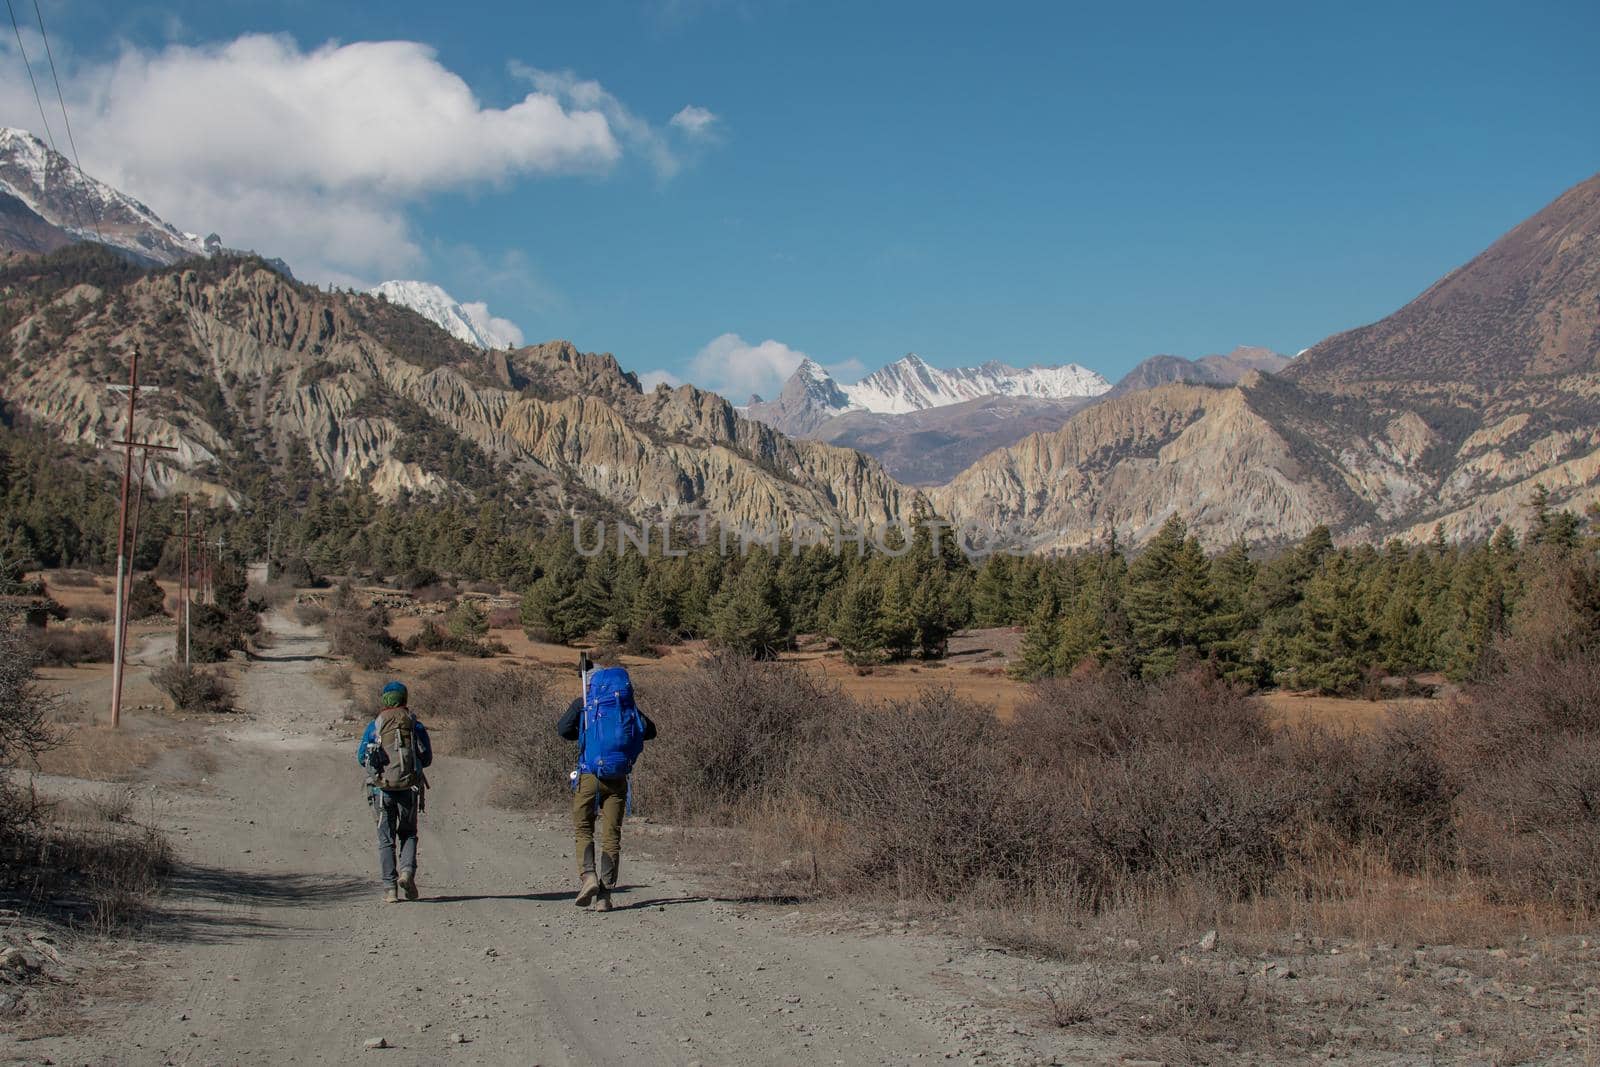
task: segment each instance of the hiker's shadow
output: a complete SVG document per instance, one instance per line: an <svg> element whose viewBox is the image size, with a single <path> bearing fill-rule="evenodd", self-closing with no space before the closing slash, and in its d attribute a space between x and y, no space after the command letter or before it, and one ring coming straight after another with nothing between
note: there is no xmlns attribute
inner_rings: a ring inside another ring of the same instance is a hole
<svg viewBox="0 0 1600 1067"><path fill-rule="evenodd" d="M705 903L710 902L707 896L690 895L678 897L649 899L614 904L613 911L637 910L651 908L664 908L670 906Z"/></svg>
<svg viewBox="0 0 1600 1067"><path fill-rule="evenodd" d="M424 904L445 904L484 901L509 901L552 902L572 899L575 892L569 890L550 892L535 892L515 894L482 894L430 895L419 898L415 903Z"/></svg>

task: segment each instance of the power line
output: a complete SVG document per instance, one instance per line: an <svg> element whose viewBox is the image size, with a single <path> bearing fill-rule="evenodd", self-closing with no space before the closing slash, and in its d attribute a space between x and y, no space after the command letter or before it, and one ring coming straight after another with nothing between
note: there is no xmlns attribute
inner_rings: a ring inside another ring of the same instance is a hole
<svg viewBox="0 0 1600 1067"><path fill-rule="evenodd" d="M33 0L36 14L61 109L64 124L73 156L73 162L81 178L87 182L87 176L83 170L73 134L63 93L38 0ZM97 197L93 202L94 212L94 227L99 240L104 244L104 240L100 225L100 205Z"/></svg>
<svg viewBox="0 0 1600 1067"><path fill-rule="evenodd" d="M55 151L55 144L48 120L43 107L42 101L22 39L19 26L11 0L6 0L8 9L13 26L21 57L27 70L35 98L51 149Z"/></svg>
<svg viewBox="0 0 1600 1067"><path fill-rule="evenodd" d="M59 156L51 129L25 48L16 16L12 0L6 0L20 54L28 73L29 79L45 131L51 152ZM79 233L83 234L85 230L76 202L69 196L68 201ZM95 230L99 235L98 225Z"/></svg>

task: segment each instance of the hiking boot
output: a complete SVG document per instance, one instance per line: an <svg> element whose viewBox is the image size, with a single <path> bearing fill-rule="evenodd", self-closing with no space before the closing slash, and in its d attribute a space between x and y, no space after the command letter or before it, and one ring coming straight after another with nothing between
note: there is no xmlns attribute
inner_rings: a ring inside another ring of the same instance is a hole
<svg viewBox="0 0 1600 1067"><path fill-rule="evenodd" d="M383 903L393 903L397 902L399 898L395 886L390 886L384 890Z"/></svg>
<svg viewBox="0 0 1600 1067"><path fill-rule="evenodd" d="M587 872L583 876L575 902L580 907L587 906L603 891L603 887L597 876L592 872Z"/></svg>
<svg viewBox="0 0 1600 1067"><path fill-rule="evenodd" d="M418 899L419 892L416 883L414 872L405 872L400 875L398 881L398 888L407 901L412 901Z"/></svg>
<svg viewBox="0 0 1600 1067"><path fill-rule="evenodd" d="M597 912L610 912L613 908L611 895L608 890L602 889L595 899L593 906L593 910Z"/></svg>

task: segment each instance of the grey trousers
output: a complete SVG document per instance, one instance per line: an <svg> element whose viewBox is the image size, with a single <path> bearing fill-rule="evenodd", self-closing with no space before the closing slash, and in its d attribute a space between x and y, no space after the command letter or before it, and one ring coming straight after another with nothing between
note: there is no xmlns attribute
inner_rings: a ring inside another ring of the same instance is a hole
<svg viewBox="0 0 1600 1067"><path fill-rule="evenodd" d="M372 799L377 825L377 844L381 881L386 886L394 886L399 871L415 874L417 863L418 809L416 793L412 791L390 792L378 790Z"/></svg>

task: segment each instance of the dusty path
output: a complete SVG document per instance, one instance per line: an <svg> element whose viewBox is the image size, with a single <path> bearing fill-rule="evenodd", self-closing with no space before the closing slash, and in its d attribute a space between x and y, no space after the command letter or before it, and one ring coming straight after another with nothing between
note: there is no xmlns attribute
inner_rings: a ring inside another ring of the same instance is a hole
<svg viewBox="0 0 1600 1067"><path fill-rule="evenodd" d="M31 1063L341 1063L359 1057L390 1064L893 1063L945 1058L964 1045L956 1031L962 1002L947 973L945 947L935 939L899 936L867 938L797 932L771 910L710 901L663 868L629 858L623 868L630 887L609 916L571 905L571 843L557 825L489 808L484 801L492 770L480 761L445 758L437 763L421 849L421 902L382 906L376 881L373 836L350 743L329 731L344 706L313 674L327 648L319 634L276 615L274 646L243 675L239 692L248 720L216 732L208 744L218 767L205 790L173 793L163 816L183 859L151 957L152 995L132 1007L108 1007L93 1033L0 1049ZM363 1041L379 1036L395 1048L364 1053Z"/></svg>

